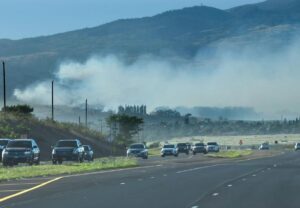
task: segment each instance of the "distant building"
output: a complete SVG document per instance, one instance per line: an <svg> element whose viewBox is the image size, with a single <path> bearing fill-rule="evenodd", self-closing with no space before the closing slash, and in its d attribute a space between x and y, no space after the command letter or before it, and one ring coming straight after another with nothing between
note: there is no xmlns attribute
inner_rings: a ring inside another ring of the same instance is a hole
<svg viewBox="0 0 300 208"><path fill-rule="evenodd" d="M147 109L146 105L140 105L142 106L135 105L133 106L127 105L123 106L119 106L118 109L118 114L136 115L147 115Z"/></svg>

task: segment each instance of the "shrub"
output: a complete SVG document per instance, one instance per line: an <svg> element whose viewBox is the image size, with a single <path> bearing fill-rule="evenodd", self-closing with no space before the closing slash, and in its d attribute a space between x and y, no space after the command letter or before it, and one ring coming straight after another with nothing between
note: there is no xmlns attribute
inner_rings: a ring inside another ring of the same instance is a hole
<svg viewBox="0 0 300 208"><path fill-rule="evenodd" d="M11 113L24 114L28 115L26 114L31 114L34 110L31 106L27 105L14 105L10 106L7 106L5 109L5 111ZM2 108L2 111L4 111L4 108Z"/></svg>

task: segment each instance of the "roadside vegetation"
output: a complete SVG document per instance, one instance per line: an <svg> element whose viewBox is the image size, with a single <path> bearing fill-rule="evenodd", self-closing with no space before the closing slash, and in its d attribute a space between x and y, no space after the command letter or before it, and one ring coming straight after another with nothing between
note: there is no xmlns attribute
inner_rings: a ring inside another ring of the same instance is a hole
<svg viewBox="0 0 300 208"><path fill-rule="evenodd" d="M254 153L253 152L252 150L231 150L227 151L222 151L217 153L213 153L207 154L208 157L221 158L237 158L250 155Z"/></svg>
<svg viewBox="0 0 300 208"><path fill-rule="evenodd" d="M117 158L106 158L98 159L93 162L89 163L71 163L60 165L50 165L28 166L17 166L6 168L0 167L0 181L24 178L39 177L70 174L89 172L113 169L126 168L134 167L138 166L136 158L127 158L119 157Z"/></svg>
<svg viewBox="0 0 300 208"><path fill-rule="evenodd" d="M148 155L151 156L160 156L160 154L161 148L151 148L149 149L148 150Z"/></svg>

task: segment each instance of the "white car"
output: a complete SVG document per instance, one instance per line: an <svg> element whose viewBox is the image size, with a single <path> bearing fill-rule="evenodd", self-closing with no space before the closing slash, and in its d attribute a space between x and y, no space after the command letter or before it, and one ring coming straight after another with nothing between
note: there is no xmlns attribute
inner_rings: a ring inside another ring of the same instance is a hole
<svg viewBox="0 0 300 208"><path fill-rule="evenodd" d="M161 156L164 157L168 155L172 155L176 157L178 156L178 149L176 145L172 144L166 144L162 147L161 152Z"/></svg>
<svg viewBox="0 0 300 208"><path fill-rule="evenodd" d="M296 143L294 147L295 151L300 150L300 143Z"/></svg>
<svg viewBox="0 0 300 208"><path fill-rule="evenodd" d="M219 152L220 150L220 148L218 144L216 143L218 142L208 142L206 148L207 152Z"/></svg>
<svg viewBox="0 0 300 208"><path fill-rule="evenodd" d="M262 143L259 148L259 150L269 150L269 144L267 143Z"/></svg>

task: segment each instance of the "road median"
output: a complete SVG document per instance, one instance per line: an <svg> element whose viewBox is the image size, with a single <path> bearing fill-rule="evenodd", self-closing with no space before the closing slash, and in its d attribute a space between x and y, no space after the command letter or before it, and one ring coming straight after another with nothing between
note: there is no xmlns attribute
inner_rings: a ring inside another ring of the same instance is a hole
<svg viewBox="0 0 300 208"><path fill-rule="evenodd" d="M90 172L95 171L115 169L124 168L129 168L138 166L137 160L134 158L129 158L120 157L116 158L105 158L97 159L93 162L85 163L68 163L61 165L52 165L48 164L36 166L18 166L5 168L0 166L0 181L5 181L15 179L27 178L38 177L42 177L60 175L65 175L70 174Z"/></svg>
<svg viewBox="0 0 300 208"><path fill-rule="evenodd" d="M217 153L213 153L207 154L208 157L219 158L238 158L251 155L253 154L253 151L251 150L230 150L226 151L222 151Z"/></svg>

